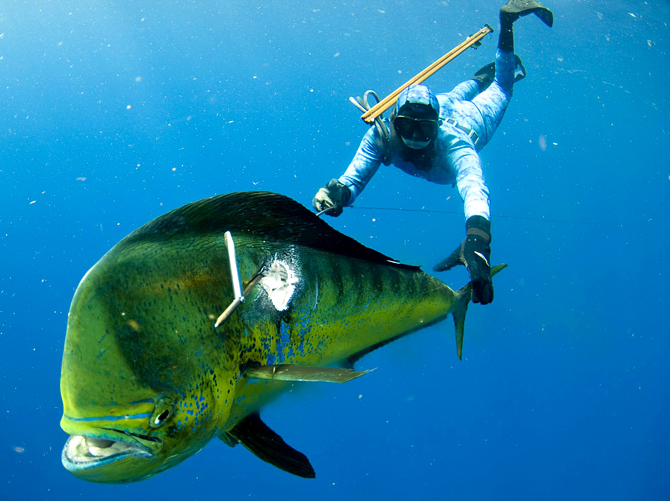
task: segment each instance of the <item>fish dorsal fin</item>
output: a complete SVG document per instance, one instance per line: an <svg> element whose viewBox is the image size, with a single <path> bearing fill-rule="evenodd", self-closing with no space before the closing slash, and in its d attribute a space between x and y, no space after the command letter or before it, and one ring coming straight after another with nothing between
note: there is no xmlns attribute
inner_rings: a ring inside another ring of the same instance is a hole
<svg viewBox="0 0 670 501"><path fill-rule="evenodd" d="M246 417L227 433L260 459L273 465L282 470L303 478L315 478L315 473L307 457L284 442L282 438L268 427L261 419L259 414L255 413Z"/></svg>
<svg viewBox="0 0 670 501"><path fill-rule="evenodd" d="M271 192L238 192L208 198L185 205L161 216L148 223L126 237L123 243L128 244L143 240L162 240L188 234L192 235L231 232L233 236L244 235L281 243L300 245L333 253L399 267L419 270L416 266L404 265L376 251L366 247L355 240L335 230L309 210L291 198Z"/></svg>

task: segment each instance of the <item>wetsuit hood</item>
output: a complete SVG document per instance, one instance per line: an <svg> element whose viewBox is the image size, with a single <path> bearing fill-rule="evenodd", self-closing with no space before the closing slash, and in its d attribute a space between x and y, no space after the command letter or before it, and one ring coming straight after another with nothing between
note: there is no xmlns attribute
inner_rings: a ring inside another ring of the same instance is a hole
<svg viewBox="0 0 670 501"><path fill-rule="evenodd" d="M399 115L405 115L420 119L437 119L439 115L440 106L437 98L433 92L426 86L422 84L415 84L407 87L401 92L395 105L391 117L392 119Z"/></svg>

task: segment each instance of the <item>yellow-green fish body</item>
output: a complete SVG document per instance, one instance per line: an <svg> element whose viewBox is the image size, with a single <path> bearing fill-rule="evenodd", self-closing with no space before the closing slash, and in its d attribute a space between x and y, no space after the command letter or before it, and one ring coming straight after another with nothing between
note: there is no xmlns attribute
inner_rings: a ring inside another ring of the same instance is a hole
<svg viewBox="0 0 670 501"><path fill-rule="evenodd" d="M319 375L318 368L343 367L342 374L362 355L383 344L454 314L460 339L470 288L457 292L417 268L397 263L337 232L294 201L279 195L257 192L225 195L189 204L157 218L120 241L83 278L75 294L69 315L61 378L64 413L60 426L71 436L62 453L64 466L80 478L100 482L127 482L147 478L188 458L217 436L232 446L240 442L262 459L299 476L311 477L314 473L305 457L287 445L259 420L258 411L296 379L331 380L331 373ZM243 304L215 329L217 316L233 301L233 277L224 232L231 231L243 286L256 279Z"/></svg>

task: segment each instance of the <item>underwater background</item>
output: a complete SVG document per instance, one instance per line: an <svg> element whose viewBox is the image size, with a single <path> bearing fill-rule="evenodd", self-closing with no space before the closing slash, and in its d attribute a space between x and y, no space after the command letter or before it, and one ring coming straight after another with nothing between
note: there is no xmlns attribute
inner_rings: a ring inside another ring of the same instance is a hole
<svg viewBox="0 0 670 501"><path fill-rule="evenodd" d="M361 359L356 368L378 370L346 385L314 384L265 408L263 420L311 460L318 478L298 479L259 460L242 447L230 448L216 440L180 465L144 482L126 485L96 485L75 478L61 466L60 453L68 435L61 431L60 367L69 303L82 275L123 236L162 213L194 200L232 191L266 190L284 193L309 207L318 188L345 170L367 128L347 99L372 89L385 96L488 22L496 31L476 50L470 49L427 81L435 92L445 92L495 58L500 4L489 0L399 1L85 1L7 0L0 5L0 494L2 500L120 499L223 500L391 499L670 500L670 329L669 325L670 171L670 1L546 0L556 17L552 30L532 16L515 23L516 49L528 70L494 139L481 153L492 206L492 262L510 265L494 279L495 302L469 307L462 362L457 359L452 321L446 321L395 342ZM392 167L382 167L355 205L329 224L364 244L427 271L460 244L465 230L458 191L409 176ZM467 270L461 267L438 276L455 289L468 282Z"/></svg>

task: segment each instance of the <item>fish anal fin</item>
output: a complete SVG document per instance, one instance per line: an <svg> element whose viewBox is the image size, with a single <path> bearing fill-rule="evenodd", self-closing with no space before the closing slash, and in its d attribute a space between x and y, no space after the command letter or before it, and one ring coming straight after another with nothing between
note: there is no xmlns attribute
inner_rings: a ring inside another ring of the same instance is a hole
<svg viewBox="0 0 670 501"><path fill-rule="evenodd" d="M315 478L315 472L307 457L287 444L280 436L269 428L261 419L259 414L255 413L246 417L227 433L260 459L282 470L303 478Z"/></svg>
<svg viewBox="0 0 670 501"><path fill-rule="evenodd" d="M230 447L234 447L239 444L239 441L232 436L229 432L223 432L217 437L221 440L227 445Z"/></svg>

